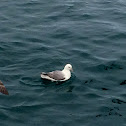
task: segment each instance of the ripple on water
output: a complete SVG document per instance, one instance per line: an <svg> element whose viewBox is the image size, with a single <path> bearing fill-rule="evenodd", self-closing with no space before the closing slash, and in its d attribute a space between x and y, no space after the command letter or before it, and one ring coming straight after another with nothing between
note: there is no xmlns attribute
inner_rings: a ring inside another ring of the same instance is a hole
<svg viewBox="0 0 126 126"><path fill-rule="evenodd" d="M126 96L125 89L126 72L125 68L126 60L125 51L126 53L125 34L125 6L126 2L124 0L104 1L95 0L94 2L78 0L79 1L71 0L61 1L57 0L48 2L48 1L33 0L29 1L6 1L2 0L0 6L1 21L0 30L0 78L9 91L9 96L1 94L0 97L1 103L0 107L1 111L0 116L0 124L3 126L14 125L18 126L29 125L31 126L36 125L43 125L47 126L51 125L80 126L80 125L93 126L109 125L118 126L126 124L125 120L126 116L125 111ZM58 85L55 83L41 81L40 74L43 71L48 72L57 69L62 69L66 63L71 63L74 71L70 80L64 83Z"/></svg>
<svg viewBox="0 0 126 126"><path fill-rule="evenodd" d="M99 110L101 114L96 115L96 117L100 117L104 118L105 117L114 116L121 117L122 115L120 112L118 107L104 107L106 106L102 107L104 106L100 107L100 110Z"/></svg>

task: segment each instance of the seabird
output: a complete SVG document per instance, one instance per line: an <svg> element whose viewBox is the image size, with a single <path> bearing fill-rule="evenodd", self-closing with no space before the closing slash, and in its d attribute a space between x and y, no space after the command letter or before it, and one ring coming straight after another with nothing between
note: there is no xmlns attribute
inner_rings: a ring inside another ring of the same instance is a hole
<svg viewBox="0 0 126 126"><path fill-rule="evenodd" d="M1 81L0 82L0 92L6 95L10 95L9 94L7 90Z"/></svg>
<svg viewBox="0 0 126 126"><path fill-rule="evenodd" d="M70 79L71 75L71 71L74 71L72 69L72 65L70 64L66 64L63 70L62 71L58 70L46 73L44 72L41 73L41 78L44 79L50 80L53 81L65 81L69 79Z"/></svg>

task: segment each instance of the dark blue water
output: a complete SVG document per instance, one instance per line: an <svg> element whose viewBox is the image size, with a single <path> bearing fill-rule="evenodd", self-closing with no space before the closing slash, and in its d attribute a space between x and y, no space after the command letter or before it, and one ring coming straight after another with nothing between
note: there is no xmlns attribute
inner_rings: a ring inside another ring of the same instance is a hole
<svg viewBox="0 0 126 126"><path fill-rule="evenodd" d="M126 1L124 0L78 0L66 0L62 1L56 0L26 0L19 1L1 0L0 5L0 79L9 91L9 97L0 93L0 125L3 126L77 126L126 126L126 46ZM71 63L74 71L70 80L60 85L56 85L55 83L44 83L39 76L42 71L51 71L57 69L62 69L66 63Z"/></svg>

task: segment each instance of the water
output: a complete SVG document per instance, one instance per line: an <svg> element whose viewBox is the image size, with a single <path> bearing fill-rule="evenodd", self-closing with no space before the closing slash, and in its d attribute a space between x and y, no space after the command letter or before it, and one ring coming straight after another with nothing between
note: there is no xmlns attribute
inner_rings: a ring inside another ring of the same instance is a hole
<svg viewBox="0 0 126 126"><path fill-rule="evenodd" d="M126 125L126 79L126 44L125 40L126 34L126 13L125 9L126 5L126 0L93 0L95 1L87 0L84 1L80 0L67 0L63 1L55 0L44 1L38 0L12 1L6 0L2 0L0 6L0 66L0 79L4 84L8 90L10 95L8 96L0 94L0 122L1 126L42 126L50 126L54 125L63 126L122 126ZM40 75L41 71L51 71L57 69L62 69L66 63L71 63L74 71L70 80L60 85L56 85L55 83L46 83L41 80Z"/></svg>

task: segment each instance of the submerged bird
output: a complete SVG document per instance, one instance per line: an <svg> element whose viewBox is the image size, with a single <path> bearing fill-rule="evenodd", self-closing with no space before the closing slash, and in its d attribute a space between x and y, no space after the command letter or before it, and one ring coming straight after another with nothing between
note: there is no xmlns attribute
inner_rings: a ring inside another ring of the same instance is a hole
<svg viewBox="0 0 126 126"><path fill-rule="evenodd" d="M10 95L9 94L7 90L1 81L0 82L0 92L6 95Z"/></svg>
<svg viewBox="0 0 126 126"><path fill-rule="evenodd" d="M62 71L58 70L46 73L44 72L41 73L41 78L44 79L50 80L53 81L65 81L69 79L70 79L71 75L71 71L74 71L72 69L72 65L70 64L66 64L63 70Z"/></svg>

